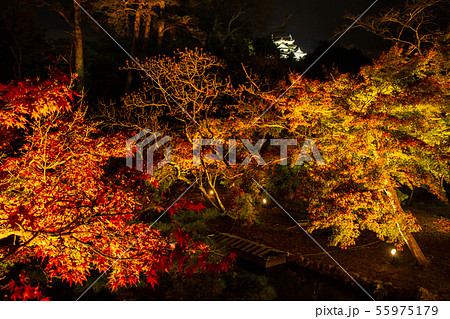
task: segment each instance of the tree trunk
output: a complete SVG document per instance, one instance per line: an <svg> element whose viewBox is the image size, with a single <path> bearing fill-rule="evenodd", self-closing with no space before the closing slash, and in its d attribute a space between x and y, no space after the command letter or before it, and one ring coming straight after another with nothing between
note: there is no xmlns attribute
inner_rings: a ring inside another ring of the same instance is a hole
<svg viewBox="0 0 450 319"><path fill-rule="evenodd" d="M416 260L417 265L424 267L429 266L430 262L424 255L415 239L411 233L410 233L406 235L406 242L408 246L409 249L415 258Z"/></svg>
<svg viewBox="0 0 450 319"><path fill-rule="evenodd" d="M13 41L16 43L17 51L17 53L13 45L12 47L11 45L10 49L14 58L16 63L15 64L13 67L13 71L15 79L19 81L22 79L22 55L21 50L16 41Z"/></svg>
<svg viewBox="0 0 450 319"><path fill-rule="evenodd" d="M165 24L163 20L159 20L157 26L157 52L160 52L162 47L162 43L164 34Z"/></svg>
<svg viewBox="0 0 450 319"><path fill-rule="evenodd" d="M148 41L150 36L151 26L151 17L149 16L145 21L145 25L143 43L142 50L143 56L146 56L147 51Z"/></svg>
<svg viewBox="0 0 450 319"><path fill-rule="evenodd" d="M80 7L74 3L74 35L75 57L75 70L78 75L77 89L78 93L82 91L84 84L85 75L84 70L84 65L83 44L81 24L81 17L82 13Z"/></svg>
<svg viewBox="0 0 450 319"><path fill-rule="evenodd" d="M201 191L204 198L212 205L221 212L224 213L228 212L227 211L222 202L219 195L218 194L214 187L212 189L214 193L212 198L208 192L203 186L199 186L199 190Z"/></svg>
<svg viewBox="0 0 450 319"><path fill-rule="evenodd" d="M423 267L428 266L430 262L424 255L415 239L411 233L404 234L402 232L401 234L407 245L410 251L416 260L416 264ZM388 187L385 191L395 211L402 213L404 213L403 209L398 198L397 193L394 187ZM401 232L400 227L399 230Z"/></svg>
<svg viewBox="0 0 450 319"><path fill-rule="evenodd" d="M411 193L408 200L407 205L410 206L412 202L414 192L415 188L415 186L413 186L411 192Z"/></svg>
<svg viewBox="0 0 450 319"><path fill-rule="evenodd" d="M136 11L134 23L134 27L132 35L132 42L131 46L130 55L134 58L136 55L136 49L137 41L139 37L141 22L141 12L142 6L140 3ZM132 70L128 70L127 75L126 81L126 85L125 89L127 93L129 93L131 89L132 79L133 79L132 74Z"/></svg>

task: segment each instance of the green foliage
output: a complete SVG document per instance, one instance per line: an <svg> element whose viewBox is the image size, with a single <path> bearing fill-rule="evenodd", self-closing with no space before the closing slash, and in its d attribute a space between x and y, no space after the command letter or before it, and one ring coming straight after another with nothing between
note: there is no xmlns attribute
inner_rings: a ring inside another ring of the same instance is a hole
<svg viewBox="0 0 450 319"><path fill-rule="evenodd" d="M271 174L268 174L268 180L266 186L267 191L273 196L277 198L284 198L294 200L296 190L301 187L301 186L304 181L304 175L307 174L307 169L305 166L285 165L275 165L269 168Z"/></svg>
<svg viewBox="0 0 450 319"><path fill-rule="evenodd" d="M398 196L395 189L401 186L425 188L442 200L447 201L442 181L449 180L448 160L450 152L448 117L449 81L448 73L443 73L442 56L432 51L423 56L406 56L399 48L394 48L371 66L364 67L357 78L345 74L329 82L314 82L303 79L299 80L275 106L274 115L267 114L264 120L268 127L282 127L298 138L308 135L313 137L325 161L325 166L311 165L304 171L291 171L287 168L277 169L271 188L281 187L294 197L308 202L308 210L311 223L310 231L323 228L333 228L330 244L344 247L354 244L362 229L368 229L376 233L381 239L402 244L402 235L421 230L413 216L398 204L404 198Z"/></svg>
<svg viewBox="0 0 450 319"><path fill-rule="evenodd" d="M406 202L409 198L410 196L407 194L406 194L399 189L397 188L396 190L397 196L401 204L406 204Z"/></svg>
<svg viewBox="0 0 450 319"><path fill-rule="evenodd" d="M7 262L0 262L0 280L1 280L7 276L10 271L13 266L14 266L14 262L10 261L5 261Z"/></svg>
<svg viewBox="0 0 450 319"><path fill-rule="evenodd" d="M207 236L210 232L210 226L213 221L221 215L217 209L213 208L208 208L203 211L199 212L192 210L184 209L180 210L176 213L170 218L163 219L158 225L158 229L164 232L168 232L169 233L179 228L192 234L194 240L208 241Z"/></svg>
<svg viewBox="0 0 450 319"><path fill-rule="evenodd" d="M230 213L230 216L233 218L238 219L248 224L251 224L257 221L257 216L258 214L256 208L260 203L257 203L257 199L253 194L249 193L241 193L236 197L234 198L233 203L233 208Z"/></svg>
<svg viewBox="0 0 450 319"><path fill-rule="evenodd" d="M275 299L276 295L274 288L270 286L266 277L258 275L239 269L239 271L232 271L218 276L204 273L200 274L195 274L191 277L183 277L167 274L161 277L159 286L154 291L142 290L137 292L138 296L141 295L143 299L157 300L250 300L271 300Z"/></svg>

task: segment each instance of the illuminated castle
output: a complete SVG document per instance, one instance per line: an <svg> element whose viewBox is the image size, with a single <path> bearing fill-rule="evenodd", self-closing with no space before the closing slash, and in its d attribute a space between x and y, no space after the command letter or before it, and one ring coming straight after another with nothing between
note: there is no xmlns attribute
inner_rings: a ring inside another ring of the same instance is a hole
<svg viewBox="0 0 450 319"><path fill-rule="evenodd" d="M292 35L289 35L289 37L273 37L272 35L272 40L277 47L279 49L281 58L288 58L292 53L294 60L298 61L307 55L295 44L294 45L295 40L292 37Z"/></svg>

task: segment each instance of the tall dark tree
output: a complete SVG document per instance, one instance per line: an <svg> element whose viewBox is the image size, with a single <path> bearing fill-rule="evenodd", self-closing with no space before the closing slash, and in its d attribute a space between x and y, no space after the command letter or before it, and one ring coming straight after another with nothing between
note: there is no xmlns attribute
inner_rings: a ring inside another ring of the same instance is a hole
<svg viewBox="0 0 450 319"><path fill-rule="evenodd" d="M83 38L81 24L82 18L81 20L82 13L81 9L74 1L74 28L73 32L74 34L75 68L76 72L78 75L77 90L80 92L83 88L85 77L84 59L83 48Z"/></svg>
<svg viewBox="0 0 450 319"><path fill-rule="evenodd" d="M72 33L74 53L74 69L78 76L77 91L81 91L83 89L85 77L84 58L83 43L82 18L82 12L78 4L84 4L85 0L78 0L77 2L70 0L58 1L60 0L20 0L24 3L42 7L45 6L56 12L72 29Z"/></svg>
<svg viewBox="0 0 450 319"><path fill-rule="evenodd" d="M130 55L134 57L138 57L137 48L139 40L143 32L143 53L147 45L150 35L153 17L169 6L174 6L178 5L178 0L134 0L130 1L110 0L98 0L93 2L93 9L105 15L108 23L115 27L117 33L130 39L131 44L130 49ZM130 92L133 77L131 71L128 71L126 81L126 91Z"/></svg>
<svg viewBox="0 0 450 319"><path fill-rule="evenodd" d="M13 76L16 80L20 80L28 76L35 76L40 74L42 66L35 63L44 59L47 51L47 46L43 29L34 13L28 8L15 6L11 6L3 9L0 13L0 50L2 53L3 70L1 71L3 80L8 80Z"/></svg>
<svg viewBox="0 0 450 319"><path fill-rule="evenodd" d="M448 41L449 22L448 17L450 0L402 0L400 4L383 11L376 15L364 17L355 24L355 27L359 27L383 38L383 39L391 41L407 48L408 52L423 54L425 49L435 46L444 40ZM350 14L346 17L353 20L357 20L357 15Z"/></svg>
<svg viewBox="0 0 450 319"><path fill-rule="evenodd" d="M248 50L248 44L247 39L270 32L270 27L267 20L270 13L273 8L273 0L267 0L260 1L248 0L243 1L233 0L227 1L213 0L194 0L189 2L191 12L197 17L200 22L199 27L206 32L207 36L206 44L207 48L217 53L221 51L230 51L238 49L243 50Z"/></svg>

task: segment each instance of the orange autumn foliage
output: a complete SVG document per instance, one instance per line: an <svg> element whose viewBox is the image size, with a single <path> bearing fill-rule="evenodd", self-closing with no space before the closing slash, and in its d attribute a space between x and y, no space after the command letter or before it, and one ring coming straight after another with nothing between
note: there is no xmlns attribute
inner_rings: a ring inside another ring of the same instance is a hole
<svg viewBox="0 0 450 319"><path fill-rule="evenodd" d="M0 169L0 239L14 238L14 246L0 246L0 257L3 261L25 263L37 259L50 280L57 277L72 284L83 284L93 271L106 272L110 289L137 284L143 277L154 287L159 273L174 270L191 274L198 271L222 271L228 269L231 260L229 255L221 259L210 259L210 248L192 240L189 235L179 231L173 236L164 236L155 228L138 220L142 208L152 204L152 196L142 196L148 188L148 176L128 168L108 170L110 157L125 157L124 141L129 138L128 134L102 135L94 124L87 122L82 111L70 112L72 94L69 78L59 75L46 81L28 81L1 86L0 104L1 108L0 133L11 138L6 142L19 144L21 149L3 150L9 156L2 161ZM180 208L202 210L204 206L191 204ZM153 187L158 187L157 181L152 181ZM185 238L180 241L181 232Z"/></svg>

